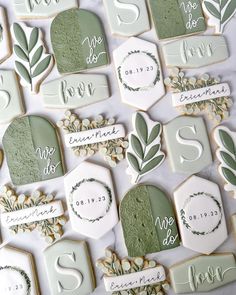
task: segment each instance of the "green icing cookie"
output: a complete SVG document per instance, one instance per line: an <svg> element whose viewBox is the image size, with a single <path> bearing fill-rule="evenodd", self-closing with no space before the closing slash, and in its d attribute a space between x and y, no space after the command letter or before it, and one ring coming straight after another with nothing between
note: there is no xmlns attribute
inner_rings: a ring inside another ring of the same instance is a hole
<svg viewBox="0 0 236 295"><path fill-rule="evenodd" d="M61 73L71 73L78 72L92 68L107 65L109 62L109 58L106 43L106 38L100 21L96 15L86 10L74 8L76 9L66 10L57 16L52 23L51 28L51 40L57 64L58 70Z"/></svg>
<svg viewBox="0 0 236 295"><path fill-rule="evenodd" d="M133 257L138 256L143 256L147 254L178 247L180 243L174 212L170 202L164 193L156 187L151 185L140 185L130 190L125 196L121 203L120 209L120 213L124 237L129 256Z"/></svg>
<svg viewBox="0 0 236 295"><path fill-rule="evenodd" d="M63 160L61 154L57 133L53 125L47 120L38 116L25 116L14 120L7 129L3 138L3 145L12 181L14 185L20 185L47 180L62 176L64 175Z"/></svg>
<svg viewBox="0 0 236 295"><path fill-rule="evenodd" d="M156 31L158 35L159 39L166 39L181 36L197 33L207 30L206 29L205 19L203 14L200 0L149 0L150 7L153 20Z"/></svg>

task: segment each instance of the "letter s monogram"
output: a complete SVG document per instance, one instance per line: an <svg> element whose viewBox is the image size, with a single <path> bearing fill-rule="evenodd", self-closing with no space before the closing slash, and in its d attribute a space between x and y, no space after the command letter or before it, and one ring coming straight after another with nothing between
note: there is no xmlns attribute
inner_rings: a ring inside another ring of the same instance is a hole
<svg viewBox="0 0 236 295"><path fill-rule="evenodd" d="M192 126L185 126L178 129L176 133L176 139L180 144L190 146L196 148L198 152L198 156L196 158L192 159L188 159L181 155L180 156L180 161L181 163L188 162L192 162L197 161L201 157L203 152L203 148L202 144L198 141L196 140L186 139L182 137L181 136L181 132L183 129L187 129L191 130L195 135L197 133L196 128L194 125Z"/></svg>
<svg viewBox="0 0 236 295"><path fill-rule="evenodd" d="M138 19L140 15L140 10L138 6L134 4L124 3L120 2L120 0L114 0L114 4L117 8L126 10L130 10L134 13L135 17L134 20L130 21L126 21L122 20L121 16L118 13L117 16L118 24L121 25L121 24L130 25L135 23Z"/></svg>
<svg viewBox="0 0 236 295"><path fill-rule="evenodd" d="M70 289L66 289L59 280L58 282L57 280L58 289L58 293L73 291L77 290L81 285L83 280L83 277L80 271L79 270L68 267L62 266L60 262L61 258L65 256L69 258L72 262L76 262L76 260L75 253L73 252L71 253L66 253L58 257L57 258L55 262L55 268L57 272L63 275L71 276L75 278L77 282L76 286Z"/></svg>

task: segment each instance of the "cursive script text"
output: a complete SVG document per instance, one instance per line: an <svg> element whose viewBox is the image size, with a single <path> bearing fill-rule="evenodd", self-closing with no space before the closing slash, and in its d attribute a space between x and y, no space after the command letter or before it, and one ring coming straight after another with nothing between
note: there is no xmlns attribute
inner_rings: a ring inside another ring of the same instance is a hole
<svg viewBox="0 0 236 295"><path fill-rule="evenodd" d="M43 170L44 175L46 175L55 174L56 172L57 167L62 163L60 162L59 162L55 164L52 162L52 158L55 152L56 152L56 148L52 147L49 147L47 146L43 149L40 147L36 149L36 153L39 157L41 160L45 160L46 161L46 165L44 169Z"/></svg>
<svg viewBox="0 0 236 295"><path fill-rule="evenodd" d="M103 55L107 53L103 51L98 53L96 51L98 46L102 44L103 44L103 38L100 36L93 36L92 38L88 37L87 37L82 41L82 45L87 44L89 48L89 55L86 59L86 63L89 64L97 64L99 60L99 58Z"/></svg>

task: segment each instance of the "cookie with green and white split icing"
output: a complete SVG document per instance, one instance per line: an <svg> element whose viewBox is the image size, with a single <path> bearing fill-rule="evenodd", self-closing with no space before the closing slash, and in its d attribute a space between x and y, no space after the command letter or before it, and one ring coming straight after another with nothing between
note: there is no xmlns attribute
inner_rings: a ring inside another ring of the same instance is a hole
<svg viewBox="0 0 236 295"><path fill-rule="evenodd" d="M143 112L138 112L133 115L132 119L134 131L129 134L129 146L126 152L126 156L129 167L128 166L127 173L132 177L131 181L133 184L138 183L141 178L142 177L160 166L164 162L165 158L165 154L161 150L161 139L162 127L161 123L151 120L147 114Z"/></svg>
<svg viewBox="0 0 236 295"><path fill-rule="evenodd" d="M109 55L106 42L106 37L101 23L97 15L89 11L75 8L59 13L53 21L51 27L51 40L54 52L58 70L61 74L74 73L106 65L109 63Z"/></svg>
<svg viewBox="0 0 236 295"><path fill-rule="evenodd" d="M35 265L33 256L28 252L15 248L8 246L6 246L0 249L0 282L1 280L0 289L0 294L19 295L40 295L41 293L39 287L37 278Z"/></svg>
<svg viewBox="0 0 236 295"><path fill-rule="evenodd" d="M6 60L11 54L10 42L9 35L9 31L7 22L6 15L4 8L0 6L0 64Z"/></svg>
<svg viewBox="0 0 236 295"><path fill-rule="evenodd" d="M120 215L126 247L128 251L128 255L132 257L139 256L143 256L147 254L170 249L178 247L180 243L177 226L173 209L170 201L165 194L157 187L150 185L139 185L127 192L127 193L121 202L120 209Z"/></svg>
<svg viewBox="0 0 236 295"><path fill-rule="evenodd" d="M78 3L77 0L23 0L12 0L13 4L14 11L16 15L17 18L22 19L39 19L37 18L43 19L52 17L60 12L74 7L78 7Z"/></svg>
<svg viewBox="0 0 236 295"><path fill-rule="evenodd" d="M214 138L218 146L218 148L216 152L216 155L219 161L220 161L220 165L218 170L220 174L226 183L224 186L224 189L229 192L233 192L234 196L235 199L236 197L236 132L231 131L230 129L225 126L220 126L215 129L214 134Z"/></svg>
<svg viewBox="0 0 236 295"><path fill-rule="evenodd" d="M145 257L126 258L120 259L116 253L109 249L105 249L105 255L106 257L97 261L96 265L104 274L104 280L105 288L107 292L112 292L113 295L121 294L124 295L136 295L140 294L151 295L164 295L170 288L169 282L166 279L166 275L164 267L154 260L150 260Z"/></svg>
<svg viewBox="0 0 236 295"><path fill-rule="evenodd" d="M14 40L14 48L13 46L15 57L15 68L20 78L20 82L22 86L28 88L31 93L34 94L38 93L40 84L44 80L51 70L54 62L51 54L47 54L42 38L42 33L40 29L36 27L28 27L22 23L14 23L11 28L12 36Z"/></svg>
<svg viewBox="0 0 236 295"><path fill-rule="evenodd" d="M160 40L178 37L195 34L202 32L206 30L205 17L204 17L200 0L149 0L149 4L156 32Z"/></svg>
<svg viewBox="0 0 236 295"><path fill-rule="evenodd" d="M14 185L20 185L53 179L64 175L64 161L62 157L61 149L57 132L54 126L46 118L30 115L32 116L26 116L15 119L8 127L3 137L3 146L10 174L12 181Z"/></svg>
<svg viewBox="0 0 236 295"><path fill-rule="evenodd" d="M216 32L214 33L219 34L223 33L224 28L231 19L232 19L236 12L236 4L235 0L203 0L203 4L202 2L204 12L208 18L208 25L214 27Z"/></svg>
<svg viewBox="0 0 236 295"><path fill-rule="evenodd" d="M224 211L220 190L217 184L205 179L195 176L192 176L184 182L175 190L174 195L175 204L179 227L183 246L194 251L208 255L218 248L227 238L228 236Z"/></svg>

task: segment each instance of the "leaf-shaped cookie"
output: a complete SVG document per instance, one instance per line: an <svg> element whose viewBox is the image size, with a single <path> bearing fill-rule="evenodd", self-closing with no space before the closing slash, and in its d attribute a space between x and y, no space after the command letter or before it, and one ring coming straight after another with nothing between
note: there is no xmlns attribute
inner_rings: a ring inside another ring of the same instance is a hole
<svg viewBox="0 0 236 295"><path fill-rule="evenodd" d="M209 25L215 27L216 33L222 33L225 26L233 16L235 14L236 10L236 1L234 0L219 0L221 1L215 0L203 0L203 9L205 13L208 17L208 21Z"/></svg>
<svg viewBox="0 0 236 295"><path fill-rule="evenodd" d="M227 183L224 187L226 191L232 191L234 192L234 196L236 199L236 148L235 150L236 142L236 132L232 132L231 130L226 127L222 126L220 126L216 128L214 132L214 136L215 140L219 147L216 152L217 157L221 163L219 167L219 172L220 174L226 182Z"/></svg>
<svg viewBox="0 0 236 295"><path fill-rule="evenodd" d="M24 24L14 23L11 30L13 38L15 43L14 47L15 59L16 57L15 65L15 69L20 77L21 85L30 89L31 93L38 93L40 83L44 80L51 68L53 64L53 59L52 55L45 53L45 48L42 39L42 34L39 28L35 27L32 28L25 25Z"/></svg>
<svg viewBox="0 0 236 295"><path fill-rule="evenodd" d="M161 137L162 127L160 123L152 121L146 113L142 112L136 112L133 116L133 123L134 131L130 133L129 138L130 145L127 151L126 156L129 166L126 172L131 175L132 178L131 183L137 183L141 177L150 172L156 168L161 165L165 158L165 154L161 150Z"/></svg>

